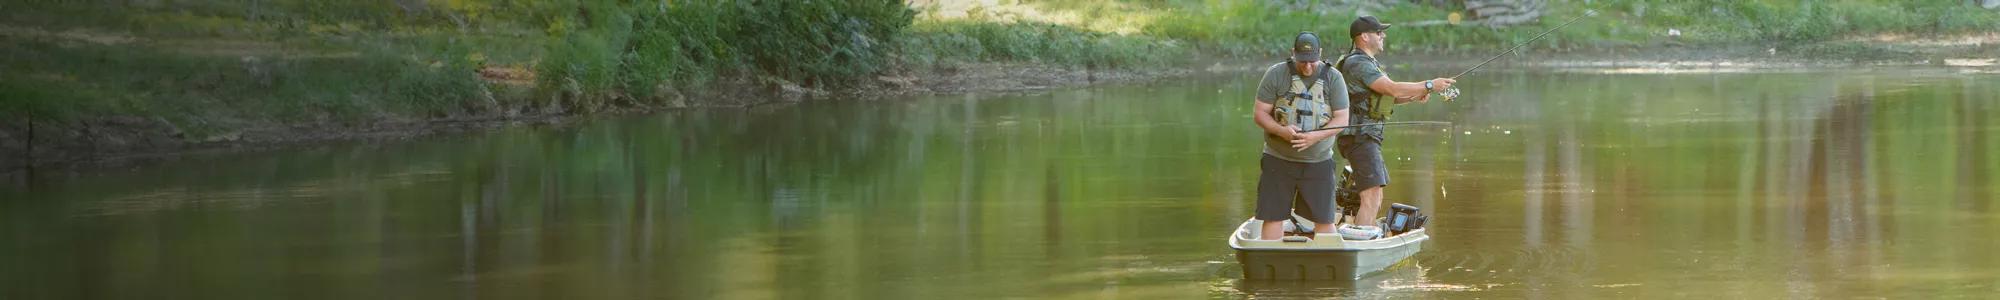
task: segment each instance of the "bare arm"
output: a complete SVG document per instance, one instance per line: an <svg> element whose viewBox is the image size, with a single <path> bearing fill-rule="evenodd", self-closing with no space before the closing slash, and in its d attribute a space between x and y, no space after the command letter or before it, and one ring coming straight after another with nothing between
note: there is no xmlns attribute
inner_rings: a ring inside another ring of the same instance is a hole
<svg viewBox="0 0 2000 300"><path fill-rule="evenodd" d="M1397 104L1426 101L1429 91L1425 89L1423 82L1394 82L1389 76L1385 75L1369 83L1369 89L1383 93L1394 98ZM1433 79L1435 89L1442 89L1447 88L1456 81L1448 78Z"/></svg>
<svg viewBox="0 0 2000 300"><path fill-rule="evenodd" d="M1261 101L1252 100L1255 104L1253 111L1253 119L1256 125L1267 134L1277 136L1288 140L1292 140L1298 136L1296 128L1279 124L1270 114L1275 109L1275 105Z"/></svg>
<svg viewBox="0 0 2000 300"><path fill-rule="evenodd" d="M1341 109L1333 112L1332 117L1327 124L1321 127L1343 125L1350 123L1348 116L1349 109ZM1345 129L1344 128L1325 130L1321 132L1327 132L1328 137L1329 136L1336 134Z"/></svg>
<svg viewBox="0 0 2000 300"><path fill-rule="evenodd" d="M1397 82L1392 80L1389 76L1385 75L1369 83L1370 89L1398 99L1413 98L1427 93L1423 86L1422 82Z"/></svg>

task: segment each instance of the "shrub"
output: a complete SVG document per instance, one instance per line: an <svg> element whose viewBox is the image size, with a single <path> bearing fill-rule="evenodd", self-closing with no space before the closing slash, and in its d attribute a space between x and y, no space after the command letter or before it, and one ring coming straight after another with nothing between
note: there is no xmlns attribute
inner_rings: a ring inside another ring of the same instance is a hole
<svg viewBox="0 0 2000 300"><path fill-rule="evenodd" d="M550 32L563 42L553 43L538 66L538 86L545 98L563 100L567 108L592 108L620 98L656 103L666 96L661 89L702 85L723 73L748 71L812 86L839 86L856 82L886 67L902 30L908 26L914 14L900 2L883 0L843 1L778 0L774 1L689 1L662 5L596 1L577 4L577 14L552 18Z"/></svg>

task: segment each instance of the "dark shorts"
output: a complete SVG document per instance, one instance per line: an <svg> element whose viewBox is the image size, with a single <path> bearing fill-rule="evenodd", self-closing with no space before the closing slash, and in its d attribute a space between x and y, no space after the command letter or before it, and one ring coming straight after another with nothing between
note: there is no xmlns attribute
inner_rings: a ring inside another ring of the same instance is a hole
<svg viewBox="0 0 2000 300"><path fill-rule="evenodd" d="M1270 221L1290 219L1294 208L1298 208L1298 214L1317 223L1332 223L1334 206L1332 202L1334 194L1337 159L1330 159L1315 163L1302 163L1280 159L1268 154L1262 154L1260 162L1261 170L1257 188L1256 219Z"/></svg>
<svg viewBox="0 0 2000 300"><path fill-rule="evenodd" d="M1338 152L1353 168L1352 179L1355 183L1357 189L1365 189L1375 187L1387 186L1390 182L1384 161L1380 151L1381 140L1372 137L1360 135L1339 135L1336 141Z"/></svg>

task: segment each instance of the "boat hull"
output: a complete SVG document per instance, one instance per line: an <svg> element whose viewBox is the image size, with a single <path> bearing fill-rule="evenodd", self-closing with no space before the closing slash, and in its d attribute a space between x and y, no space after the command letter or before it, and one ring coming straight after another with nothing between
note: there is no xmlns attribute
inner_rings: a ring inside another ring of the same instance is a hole
<svg viewBox="0 0 2000 300"><path fill-rule="evenodd" d="M1429 238L1422 228L1394 236L1364 241L1344 241L1334 234L1322 234L1307 242L1292 242L1255 240L1257 228L1261 226L1261 221L1249 220L1231 238L1231 245L1242 268L1244 278L1254 280L1355 280L1367 275L1384 270L1412 256L1422 249L1422 243Z"/></svg>

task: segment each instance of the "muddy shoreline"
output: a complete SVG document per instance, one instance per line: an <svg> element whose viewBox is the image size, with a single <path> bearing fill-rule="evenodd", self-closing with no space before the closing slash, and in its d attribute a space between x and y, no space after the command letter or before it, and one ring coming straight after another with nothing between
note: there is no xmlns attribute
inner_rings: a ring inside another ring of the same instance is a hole
<svg viewBox="0 0 2000 300"><path fill-rule="evenodd" d="M733 92L701 94L705 97L769 100L692 105L680 100L666 106L616 107L597 112L520 114L506 113L449 117L425 120L379 120L363 124L305 123L256 125L221 134L191 138L164 120L116 116L95 118L61 124L30 124L23 120L0 121L0 159L0 178L12 178L33 173L37 176L138 165L188 154L257 151L343 141L394 141L438 134L474 132L509 126L566 124L607 117L687 109L724 109L825 100L867 100L924 95L1023 92L1112 84L1135 83L1203 75L1253 71L1264 66L1263 60L1219 59L1151 69L1094 70L1089 68L1029 63L971 63L919 70L892 70L861 86L840 90L819 90L783 84L749 84L747 80L735 80ZM1944 68L1961 72L1997 74L2000 69L1982 44L1954 51L1911 51L1889 57L1847 58L1784 51L1776 47L1743 46L1724 49L1698 49L1674 47L1660 49L1545 52L1505 57L1481 70L1517 69L1607 73L1656 73L1805 72L1845 69L1892 68ZM1396 60L1412 65L1438 67L1476 64L1488 55L1466 53L1462 54L1406 54Z"/></svg>

